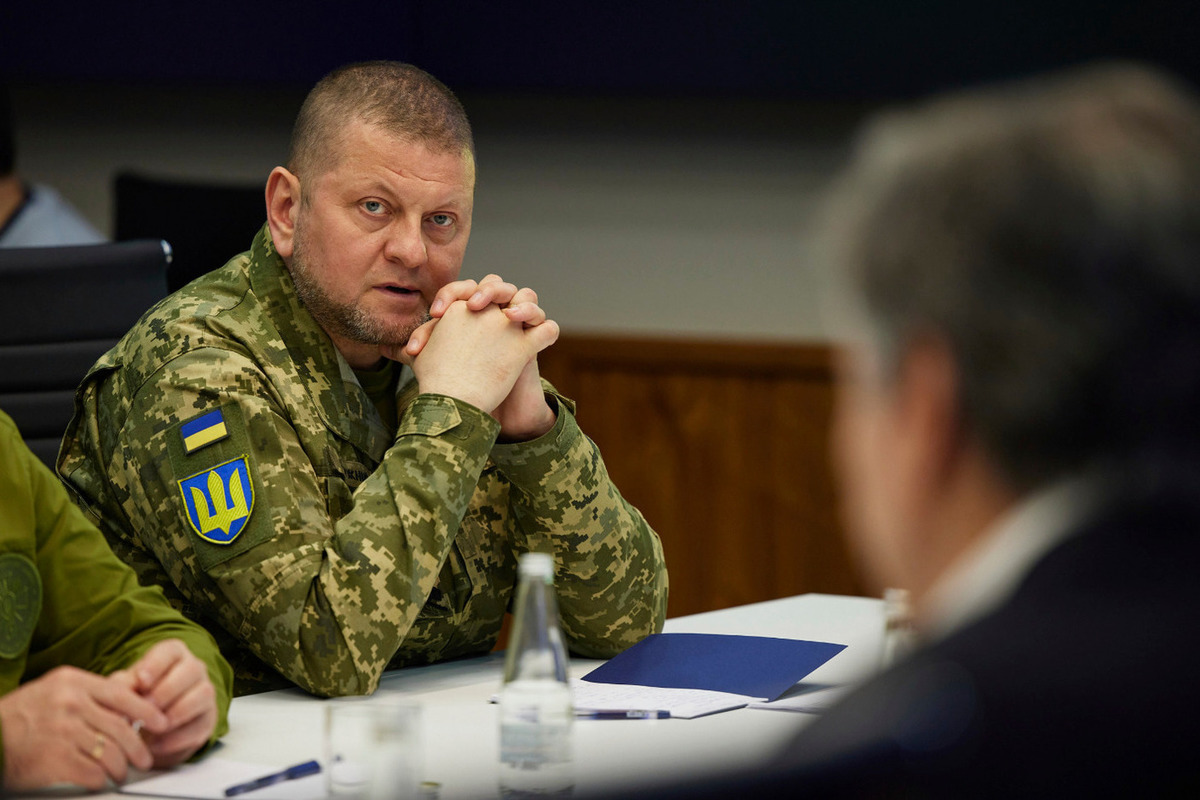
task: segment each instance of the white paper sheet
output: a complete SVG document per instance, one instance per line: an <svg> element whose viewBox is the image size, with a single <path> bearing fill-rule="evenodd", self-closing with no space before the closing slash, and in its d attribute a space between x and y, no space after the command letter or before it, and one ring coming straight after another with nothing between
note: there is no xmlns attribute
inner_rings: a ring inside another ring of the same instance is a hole
<svg viewBox="0 0 1200 800"><path fill-rule="evenodd" d="M744 707L755 698L734 694L704 690L650 687L637 685L597 683L575 679L571 681L575 711L584 714L590 711L653 711L664 710L669 712L671 718L689 719ZM499 694L493 694L489 700L493 703L499 702Z"/></svg>
<svg viewBox="0 0 1200 800"><path fill-rule="evenodd" d="M748 708L806 713L821 713L837 702L855 687L851 685L808 685L800 684L774 701L755 701L748 704Z"/></svg>
<svg viewBox="0 0 1200 800"><path fill-rule="evenodd" d="M576 679L572 684L576 708L602 711L634 709L645 710L668 710L673 718L688 719L746 706L753 699L742 695L706 690L651 687L627 684L595 683Z"/></svg>

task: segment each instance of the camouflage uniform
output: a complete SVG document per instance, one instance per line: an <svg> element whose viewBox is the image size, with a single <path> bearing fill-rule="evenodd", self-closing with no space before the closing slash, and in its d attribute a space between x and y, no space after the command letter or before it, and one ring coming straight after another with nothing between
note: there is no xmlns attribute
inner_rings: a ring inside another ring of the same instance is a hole
<svg viewBox="0 0 1200 800"><path fill-rule="evenodd" d="M133 572L112 554L99 532L71 502L60 482L26 447L10 417L0 411L0 696L60 666L68 665L103 675L132 666L154 645L166 639L180 639L206 666L216 693L218 720L212 740L227 732L226 715L232 692L232 673L209 633L168 606L157 588L139 586ZM0 773L3 767L3 748L0 742Z"/></svg>
<svg viewBox="0 0 1200 800"><path fill-rule="evenodd" d="M555 552L564 631L577 654L607 658L662 627L668 586L660 542L640 514L619 496L593 443L580 432L567 401L549 391L559 419L551 432L529 443L497 444L498 424L488 413L443 395L418 395L414 381L401 388L397 404L401 411L394 437L330 340L300 303L289 275L264 226L248 251L157 305L93 368L81 386L57 468L106 532L114 549L148 582L161 584L187 614L209 626L234 664L240 692L281 683L279 674L315 694L332 696L373 692L384 669L488 652L495 644L514 585L516 554L533 548Z"/></svg>

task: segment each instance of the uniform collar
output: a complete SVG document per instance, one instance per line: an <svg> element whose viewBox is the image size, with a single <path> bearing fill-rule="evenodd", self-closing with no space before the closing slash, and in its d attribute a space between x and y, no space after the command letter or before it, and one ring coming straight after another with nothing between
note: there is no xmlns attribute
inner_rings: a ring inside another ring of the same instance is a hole
<svg viewBox="0 0 1200 800"><path fill-rule="evenodd" d="M261 302L263 310L279 334L308 394L327 427L337 435L351 443L377 463L393 442L380 422L372 403L328 335L319 325L300 301L287 266L275 248L268 226L264 225L255 237L250 254L249 278L252 289Z"/></svg>

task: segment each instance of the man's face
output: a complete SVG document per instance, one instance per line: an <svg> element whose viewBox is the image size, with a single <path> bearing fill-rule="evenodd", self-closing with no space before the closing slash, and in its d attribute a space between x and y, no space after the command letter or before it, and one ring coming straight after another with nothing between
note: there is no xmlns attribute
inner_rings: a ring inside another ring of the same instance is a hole
<svg viewBox="0 0 1200 800"><path fill-rule="evenodd" d="M832 444L834 465L841 492L841 514L851 548L860 561L865 576L874 589L907 585L906 555L910 545L907 541L910 515L908 461L905 455L905 421L899 393L883 377L877 361L866 345L859 345L845 349L839 357Z"/></svg>
<svg viewBox="0 0 1200 800"><path fill-rule="evenodd" d="M288 264L302 301L352 365L360 368L379 362L379 344L403 345L414 329L428 319L428 310L436 291L459 275L470 232L474 183L474 161L468 152L433 152L425 144L398 139L377 127L358 121L349 125L334 157L320 174L299 176L303 200L296 211L294 245Z"/></svg>

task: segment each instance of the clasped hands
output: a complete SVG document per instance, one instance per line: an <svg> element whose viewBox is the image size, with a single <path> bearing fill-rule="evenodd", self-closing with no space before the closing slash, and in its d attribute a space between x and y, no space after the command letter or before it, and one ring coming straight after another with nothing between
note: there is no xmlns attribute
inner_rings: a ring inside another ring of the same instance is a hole
<svg viewBox="0 0 1200 800"><path fill-rule="evenodd" d="M209 741L218 718L215 693L205 665L178 639L157 642L133 667L103 676L68 666L59 667L0 698L0 723L3 729L4 769L2 794L68 783L94 790L102 789L108 780L124 782L130 765L142 770L170 767L182 762Z"/></svg>
<svg viewBox="0 0 1200 800"><path fill-rule="evenodd" d="M555 414L544 398L536 356L558 339L559 325L547 318L533 289L519 288L491 273L480 281L460 280L446 284L438 292L429 309L431 319L415 331L403 347L382 347L384 356L412 365L422 393L443 394L465 401L491 414L501 424L501 441L520 441L532 439L549 431L555 425Z"/></svg>

